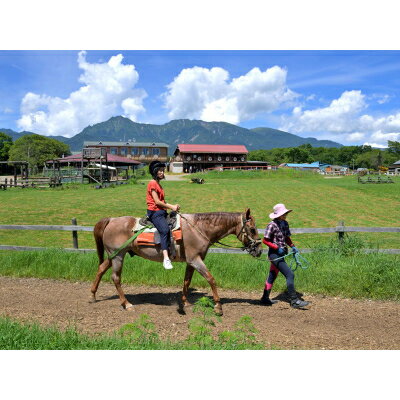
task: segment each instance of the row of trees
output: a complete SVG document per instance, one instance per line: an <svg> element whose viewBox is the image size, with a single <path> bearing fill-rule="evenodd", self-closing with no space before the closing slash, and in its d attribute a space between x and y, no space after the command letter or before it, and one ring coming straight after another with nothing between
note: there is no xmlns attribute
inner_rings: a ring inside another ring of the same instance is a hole
<svg viewBox="0 0 400 400"><path fill-rule="evenodd" d="M42 167L45 161L48 160L71 154L70 149L68 145L57 140L35 134L26 135L21 137L14 142L10 136L0 132L0 161L28 161L31 172L35 173L39 167Z"/></svg>
<svg viewBox="0 0 400 400"><path fill-rule="evenodd" d="M249 152L248 159L251 160L266 161L274 165L278 165L284 163L311 163L317 161L329 164L347 166L353 168L360 168L377 169L381 167L387 167L400 159L400 142L396 141L388 141L388 150L374 149L370 146L345 146L338 148L312 147L309 143L297 147L287 148L276 148L269 150L257 150Z"/></svg>

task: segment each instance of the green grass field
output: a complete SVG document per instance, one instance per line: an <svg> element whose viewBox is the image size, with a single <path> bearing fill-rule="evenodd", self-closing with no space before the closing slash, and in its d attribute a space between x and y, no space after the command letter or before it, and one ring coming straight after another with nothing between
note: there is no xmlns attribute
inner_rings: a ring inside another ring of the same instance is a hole
<svg viewBox="0 0 400 400"><path fill-rule="evenodd" d="M342 220L349 226L380 226L387 227L398 226L400 218L400 179L395 177L395 184L363 185L358 183L356 177L343 177L336 179L328 179L314 174L295 171L231 171L222 173L214 172L200 175L207 181L202 185L189 183L189 179L182 181L167 181L163 183L167 196L167 201L180 203L183 213L222 211L234 212L243 211L249 206L256 219L258 228L264 228L269 221L268 215L271 211L274 204L282 202L293 210L288 219L291 227L332 227ZM60 189L24 189L16 188L0 192L1 205L0 212L0 224L46 224L69 225L72 218L76 217L79 225L93 225L101 218L108 216L120 216L124 215L143 216L146 211L145 195L147 180L143 184L118 186L114 188L95 190L92 186L70 185ZM72 247L71 233L54 231L10 231L2 230L0 234L0 244L25 245L30 246ZM371 248L400 248L400 236L395 234L368 234L361 235ZM327 242L332 238L332 234L303 234L293 238L299 247L313 247ZM83 248L95 248L91 233L79 233L79 245Z"/></svg>

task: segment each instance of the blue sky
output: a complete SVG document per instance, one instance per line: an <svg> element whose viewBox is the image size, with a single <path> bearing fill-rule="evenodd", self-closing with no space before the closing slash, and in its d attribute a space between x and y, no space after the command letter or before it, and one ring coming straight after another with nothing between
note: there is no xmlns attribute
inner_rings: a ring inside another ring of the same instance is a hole
<svg viewBox="0 0 400 400"><path fill-rule="evenodd" d="M269 127L280 129L305 137L334 140L346 145L367 144L384 147L388 140L400 140L400 51L282 51L274 50L240 51L232 50L222 51L186 50L162 51L116 50L72 51L38 51L2 50L0 54L0 127L18 131L27 130L46 135L73 136L89 125L104 121L115 115L123 115L137 122L162 124L174 119L183 118L230 122L246 128Z"/></svg>

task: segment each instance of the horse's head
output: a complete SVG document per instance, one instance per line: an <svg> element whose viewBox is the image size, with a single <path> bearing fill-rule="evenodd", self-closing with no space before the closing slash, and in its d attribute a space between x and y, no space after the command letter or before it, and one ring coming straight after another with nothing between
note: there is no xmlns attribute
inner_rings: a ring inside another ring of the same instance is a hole
<svg viewBox="0 0 400 400"><path fill-rule="evenodd" d="M238 234L237 235L238 239L244 244L245 249L248 253L254 257L260 257L262 253L262 248L261 239L259 236L254 217L250 213L250 209L247 209L242 215L242 225Z"/></svg>

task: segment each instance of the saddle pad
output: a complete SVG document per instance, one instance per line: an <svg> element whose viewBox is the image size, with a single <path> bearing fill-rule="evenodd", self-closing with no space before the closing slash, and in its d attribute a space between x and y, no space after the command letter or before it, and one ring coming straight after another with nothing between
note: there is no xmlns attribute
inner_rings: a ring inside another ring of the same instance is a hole
<svg viewBox="0 0 400 400"><path fill-rule="evenodd" d="M159 240L155 240L155 233L153 232L149 232L145 231L139 235L136 239L135 241L136 245L140 245L155 246L155 245L159 244ZM182 240L182 231L180 230L174 230L172 233L174 241L176 242Z"/></svg>
<svg viewBox="0 0 400 400"><path fill-rule="evenodd" d="M136 217L135 218L136 222L133 228L132 227L132 232L136 232L141 229L146 225L142 225L140 222L140 218ZM172 230L173 232L179 230L180 230L180 225L181 217L178 213L176 216L176 223L174 229ZM154 227L155 228L147 228L142 232L145 233L149 233L149 232L153 233L157 231L158 230Z"/></svg>

